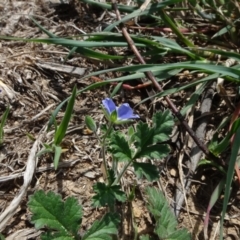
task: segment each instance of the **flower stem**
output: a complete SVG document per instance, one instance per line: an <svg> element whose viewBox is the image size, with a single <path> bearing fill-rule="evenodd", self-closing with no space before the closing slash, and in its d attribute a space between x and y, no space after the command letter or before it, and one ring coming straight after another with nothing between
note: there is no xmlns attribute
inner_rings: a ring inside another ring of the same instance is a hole
<svg viewBox="0 0 240 240"><path fill-rule="evenodd" d="M132 161L132 160L128 162L123 168L121 172L116 179L112 185L115 185L119 183L123 175L129 166L131 165Z"/></svg>
<svg viewBox="0 0 240 240"><path fill-rule="evenodd" d="M106 147L105 149L106 143L106 139L110 133L113 126L113 125L111 122L106 132L103 137L103 140L101 142L102 147L103 161L104 170L105 170L108 181L108 184L110 179L108 178L110 177L109 174L107 167L106 158L106 154L105 156L106 151Z"/></svg>

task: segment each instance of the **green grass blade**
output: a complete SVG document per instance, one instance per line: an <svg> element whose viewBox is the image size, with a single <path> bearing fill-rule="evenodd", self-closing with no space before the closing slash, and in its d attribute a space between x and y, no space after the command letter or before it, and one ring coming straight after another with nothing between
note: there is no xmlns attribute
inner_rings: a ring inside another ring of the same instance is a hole
<svg viewBox="0 0 240 240"><path fill-rule="evenodd" d="M231 190L231 186L233 178L234 172L234 167L237 160L240 147L240 127L238 127L238 129L235 135L235 137L233 142L231 154L229 163L228 168L226 182L226 187L224 197L223 206L220 224L220 240L224 239L223 238L223 225L224 219L226 212L229 199Z"/></svg>
<svg viewBox="0 0 240 240"><path fill-rule="evenodd" d="M211 196L209 204L207 210L204 222L204 236L207 236L207 233L209 221L210 212L212 208L215 204L219 197L222 191L225 184L225 179L222 179L216 187L213 192Z"/></svg>
<svg viewBox="0 0 240 240"><path fill-rule="evenodd" d="M207 85L208 82L203 82L205 83L202 83L200 87L192 94L189 100L186 104L184 108L183 107L181 111L180 111L183 116L185 116L188 110L192 108L196 103L202 93L205 89Z"/></svg>
<svg viewBox="0 0 240 240"><path fill-rule="evenodd" d="M111 94L110 93L110 98L113 98L121 88L122 86L122 82L119 82L114 88Z"/></svg>
<svg viewBox="0 0 240 240"><path fill-rule="evenodd" d="M10 107L8 106L3 115L1 120L0 127L0 147L3 143L4 135L4 129L3 129L5 124L7 120L8 115L10 110Z"/></svg>
<svg viewBox="0 0 240 240"><path fill-rule="evenodd" d="M71 118L73 109L76 96L76 85L73 89L73 91L68 103L66 110L66 111L62 120L59 127L58 128L55 134L54 139L54 143L56 146L60 145L60 144L66 133L68 126L69 123Z"/></svg>
<svg viewBox="0 0 240 240"><path fill-rule="evenodd" d="M178 38L188 47L195 47L195 45L189 40L180 32L178 28L174 23L170 17L166 14L164 10L160 10L160 15L163 21L172 29L173 33L175 33Z"/></svg>
<svg viewBox="0 0 240 240"><path fill-rule="evenodd" d="M183 0L166 0L159 3L150 4L143 12L141 9L138 9L122 18L121 20L115 22L103 30L106 31L110 31L115 27L120 24L134 18L145 15L150 16L153 18L155 18L155 16L150 14L154 14L152 13L157 12L161 9L173 4L175 4L182 1Z"/></svg>
<svg viewBox="0 0 240 240"><path fill-rule="evenodd" d="M54 151L54 169L57 170L60 158L62 152L62 148L59 146L55 146L54 149L55 153Z"/></svg>
<svg viewBox="0 0 240 240"><path fill-rule="evenodd" d="M123 57L121 56L117 56L100 53L101 52L96 51L86 48L82 47L84 48L73 47L70 51L67 57L65 58L67 59L75 52L79 53L87 57L92 58L100 59L104 60L115 59L123 59ZM30 17L31 19L41 30L42 31L51 38L59 38L58 36L50 32L38 23L33 17Z"/></svg>

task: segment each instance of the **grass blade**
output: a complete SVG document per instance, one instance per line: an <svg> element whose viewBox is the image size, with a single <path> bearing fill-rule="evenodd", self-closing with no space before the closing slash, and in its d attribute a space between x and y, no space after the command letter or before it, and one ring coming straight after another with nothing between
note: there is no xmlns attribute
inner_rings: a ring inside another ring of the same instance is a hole
<svg viewBox="0 0 240 240"><path fill-rule="evenodd" d="M66 111L63 118L61 123L56 132L54 138L54 144L57 146L61 143L63 138L64 138L66 132L71 118L73 109L76 96L76 85L73 90L72 94L70 98L67 106Z"/></svg>
<svg viewBox="0 0 240 240"><path fill-rule="evenodd" d="M220 240L224 239L223 238L223 225L224 219L226 212L229 199L231 190L231 186L233 178L234 172L234 167L237 160L240 147L240 127L238 127L233 143L230 159L228 167L226 182L226 187L224 197L223 206L220 224Z"/></svg>

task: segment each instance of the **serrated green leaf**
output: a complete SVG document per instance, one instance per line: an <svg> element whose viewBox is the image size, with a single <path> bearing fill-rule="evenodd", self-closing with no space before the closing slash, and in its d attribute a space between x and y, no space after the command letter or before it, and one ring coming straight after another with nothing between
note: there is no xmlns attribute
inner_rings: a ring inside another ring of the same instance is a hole
<svg viewBox="0 0 240 240"><path fill-rule="evenodd" d="M126 196L124 192L122 191L120 185L108 186L104 183L98 182L93 187L94 191L97 193L93 198L93 205L97 207L105 206L107 205L110 207L114 205L116 200L120 201L121 202L125 202L126 200Z"/></svg>
<svg viewBox="0 0 240 240"><path fill-rule="evenodd" d="M178 229L178 230L168 236L168 240L189 240L191 239L190 234L186 229Z"/></svg>
<svg viewBox="0 0 240 240"><path fill-rule="evenodd" d="M135 146L139 149L145 148L144 147L152 144L153 142L153 137L154 133L153 129L150 129L147 124L140 121L137 125L136 128L136 132L134 136L135 142Z"/></svg>
<svg viewBox="0 0 240 240"><path fill-rule="evenodd" d="M142 235L141 237L140 235L140 240L150 240L149 235Z"/></svg>
<svg viewBox="0 0 240 240"><path fill-rule="evenodd" d="M86 117L85 115L85 123L86 125L91 131L96 132L97 128L95 121L91 118L93 117L87 115Z"/></svg>
<svg viewBox="0 0 240 240"><path fill-rule="evenodd" d="M111 139L109 144L110 148L110 150L116 159L116 160L121 161L131 161L132 157L132 152L130 148L129 147L128 143L122 135L117 132L113 133L115 134L111 134Z"/></svg>
<svg viewBox="0 0 240 240"><path fill-rule="evenodd" d="M42 233L41 236L41 240L75 240L75 237L71 236L64 236L60 233L48 232L46 233Z"/></svg>
<svg viewBox="0 0 240 240"><path fill-rule="evenodd" d="M167 110L163 112L158 112L153 115L153 126L154 130L153 143L159 143L168 140L172 132L172 131L174 124L173 117L170 111L168 110Z"/></svg>
<svg viewBox="0 0 240 240"><path fill-rule="evenodd" d="M147 179L149 181L153 181L159 178L159 172L156 166L151 164L152 163L145 163L133 162L133 166L136 174L138 178L140 178L144 175Z"/></svg>
<svg viewBox="0 0 240 240"><path fill-rule="evenodd" d="M155 144L157 145L148 146L144 147L137 153L135 157L138 158L146 157L152 159L162 159L168 155L170 151L170 149L168 145L166 144Z"/></svg>
<svg viewBox="0 0 240 240"><path fill-rule="evenodd" d="M156 221L156 226L155 231L157 235L158 235L160 239L175 240L190 240L191 238L190 234L188 233L186 229L177 229L177 221L174 215L169 206L167 201L164 196L162 192L159 191L154 188L147 188L146 194L147 193L148 206L147 206L150 212L154 217ZM177 236L177 238L174 237Z"/></svg>
<svg viewBox="0 0 240 240"><path fill-rule="evenodd" d="M111 234L117 234L117 226L118 226L120 222L120 218L118 214L117 213L111 214L113 213L108 213L99 221L95 221L92 226L88 231L82 238L82 240L112 240L112 238Z"/></svg>
<svg viewBox="0 0 240 240"><path fill-rule="evenodd" d="M76 236L79 228L82 216L82 209L75 198L71 197L67 198L65 202L63 202L60 196L52 192L45 193L41 190L34 193L34 195L30 196L30 199L28 203L28 207L33 214L31 221L35 226L36 230L46 226L51 229L58 231L61 235L66 236Z"/></svg>

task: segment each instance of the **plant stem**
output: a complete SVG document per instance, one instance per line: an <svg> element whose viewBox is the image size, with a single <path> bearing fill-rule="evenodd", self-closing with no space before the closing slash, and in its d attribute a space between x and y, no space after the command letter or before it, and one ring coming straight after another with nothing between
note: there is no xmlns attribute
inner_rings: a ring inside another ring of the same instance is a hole
<svg viewBox="0 0 240 240"><path fill-rule="evenodd" d="M108 181L109 184L109 172L108 172L105 154L106 148L105 149L106 143L106 139L110 133L113 126L113 123L110 123L108 128L104 136L103 135L103 140L101 142L102 148L103 160L104 170L105 170Z"/></svg>
<svg viewBox="0 0 240 240"><path fill-rule="evenodd" d="M112 185L115 185L120 182L121 178L127 169L130 165L132 163L133 159L127 163L123 168L121 172L116 179Z"/></svg>

